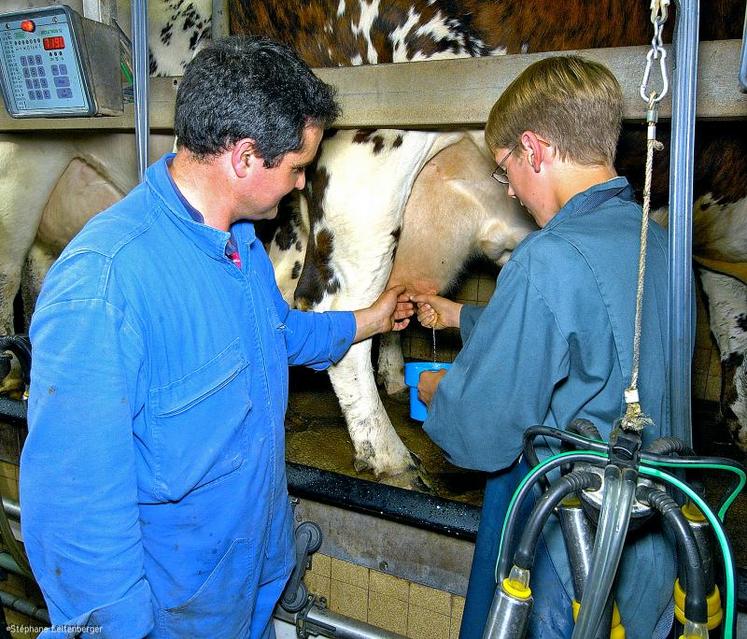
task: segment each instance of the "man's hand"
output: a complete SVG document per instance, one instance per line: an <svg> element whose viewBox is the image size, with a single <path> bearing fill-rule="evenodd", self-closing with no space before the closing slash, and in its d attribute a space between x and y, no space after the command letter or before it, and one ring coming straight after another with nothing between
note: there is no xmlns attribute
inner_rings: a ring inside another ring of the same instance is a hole
<svg viewBox="0 0 747 639"><path fill-rule="evenodd" d="M439 330L445 328L453 327L457 329L460 325L460 315L462 304L447 299L436 295L428 295L424 294L411 296L411 300L417 304L417 317L422 326Z"/></svg>
<svg viewBox="0 0 747 639"><path fill-rule="evenodd" d="M411 318L415 312L415 306L405 293L405 286L401 285L385 290L370 307L354 311L356 322L356 334L353 342L358 342L379 333L402 330L408 326Z"/></svg>
<svg viewBox="0 0 747 639"><path fill-rule="evenodd" d="M441 369L436 371L426 371L422 372L419 378L418 389L418 398L429 406L441 380L447 372L447 369Z"/></svg>

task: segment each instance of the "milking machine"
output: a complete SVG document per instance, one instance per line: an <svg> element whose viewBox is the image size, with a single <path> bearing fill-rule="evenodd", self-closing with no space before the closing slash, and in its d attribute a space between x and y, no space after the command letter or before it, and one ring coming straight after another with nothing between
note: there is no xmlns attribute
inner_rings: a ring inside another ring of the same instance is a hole
<svg viewBox="0 0 747 639"><path fill-rule="evenodd" d="M487 639L520 639L526 636L533 599L530 581L536 545L543 526L553 512L559 519L569 559L574 588L573 615L576 623L572 639L624 639L625 633L613 596L613 583L628 531L653 525L656 518L672 533L678 554L678 576L674 586L675 618L679 626L676 636L686 639L705 638L723 622L723 638L735 637L735 567L723 526L725 514L747 480L744 467L730 459L697 456L676 438L661 438L642 449L640 433L618 427L608 442L603 442L596 428L589 421L577 420L566 431L540 426L528 428L524 437L524 457L532 468L514 494L504 524L496 570L497 587L483 637ZM715 514L706 502L699 488L680 478L696 469L724 470L734 476ZM517 533L517 512L538 485L546 487L531 513L521 536ZM539 462L534 442L537 437L558 440L565 449ZM721 590L716 584L715 545L722 560L725 605L721 605ZM549 483L548 476L559 472L560 477Z"/></svg>

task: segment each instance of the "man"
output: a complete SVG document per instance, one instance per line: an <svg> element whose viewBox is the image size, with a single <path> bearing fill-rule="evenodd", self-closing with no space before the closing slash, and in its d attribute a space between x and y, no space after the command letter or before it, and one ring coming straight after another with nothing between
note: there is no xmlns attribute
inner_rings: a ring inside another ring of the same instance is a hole
<svg viewBox="0 0 747 639"><path fill-rule="evenodd" d="M524 429L539 423L563 429L575 418L590 419L605 437L625 411L624 390L630 382L641 211L625 178L617 176L613 165L622 116L622 92L613 75L602 65L573 56L547 58L530 66L509 86L491 110L485 135L498 165L493 177L507 185L510 196L519 198L540 228L519 245L500 273L494 294L485 308L465 306L434 296L416 296L419 320L428 327L460 327L464 345L449 371L422 373L418 394L431 405L424 428L457 465L496 473L488 479L460 638L480 638L495 588L494 567L506 505L525 468L518 464ZM653 223L649 230L643 313L639 388L642 406L655 423L644 432L645 441L671 433L668 395L666 306L667 240L662 228ZM665 637L671 623L670 599L675 575L673 553L659 534L639 537L627 544L616 595L628 637ZM573 627L570 604L573 593L565 548L556 522L548 523L531 578L535 602L529 635L532 639L570 637Z"/></svg>
<svg viewBox="0 0 747 639"><path fill-rule="evenodd" d="M314 159L325 127L339 114L333 93L290 49L267 40L231 38L206 47L188 66L177 93L175 123L179 149L148 168L145 181L120 202L94 218L69 245L47 275L30 330L34 351L29 409L29 434L22 456L20 483L24 540L31 564L49 607L54 636L74 637L82 630L113 638L273 638L271 617L294 563L292 524L285 477L284 432L289 363L324 369L341 358L352 342L408 324L412 303L398 303L398 290L386 291L372 307L354 312L304 313L289 309L277 289L268 257L255 235L253 221L274 216L279 199L305 183L304 169Z"/></svg>

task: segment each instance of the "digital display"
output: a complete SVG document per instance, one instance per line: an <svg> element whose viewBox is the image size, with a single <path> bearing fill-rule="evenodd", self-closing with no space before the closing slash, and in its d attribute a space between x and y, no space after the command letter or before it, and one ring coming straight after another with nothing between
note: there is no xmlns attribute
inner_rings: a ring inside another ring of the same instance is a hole
<svg viewBox="0 0 747 639"><path fill-rule="evenodd" d="M63 36L55 36L53 37L47 37L43 38L43 44L44 50L59 50L65 48L65 42Z"/></svg>

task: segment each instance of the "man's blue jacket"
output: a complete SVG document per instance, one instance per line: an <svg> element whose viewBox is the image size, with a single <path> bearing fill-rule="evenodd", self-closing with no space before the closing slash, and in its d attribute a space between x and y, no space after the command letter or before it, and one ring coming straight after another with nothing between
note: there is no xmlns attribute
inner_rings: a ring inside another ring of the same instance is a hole
<svg viewBox="0 0 747 639"><path fill-rule="evenodd" d="M53 624L101 627L100 637L248 637L259 581L287 577L294 561L291 517L286 486L284 432L289 363L323 369L342 357L355 337L355 319L351 313L304 313L288 308L276 286L271 265L251 223L241 222L231 227L242 261L241 270L225 256L228 234L192 220L169 179L166 156L148 169L145 181L120 202L91 220L47 274L31 327L33 358L29 404L29 433L22 456L20 482L23 536L31 565L45 597ZM53 636L75 636L74 629L62 629Z"/></svg>

